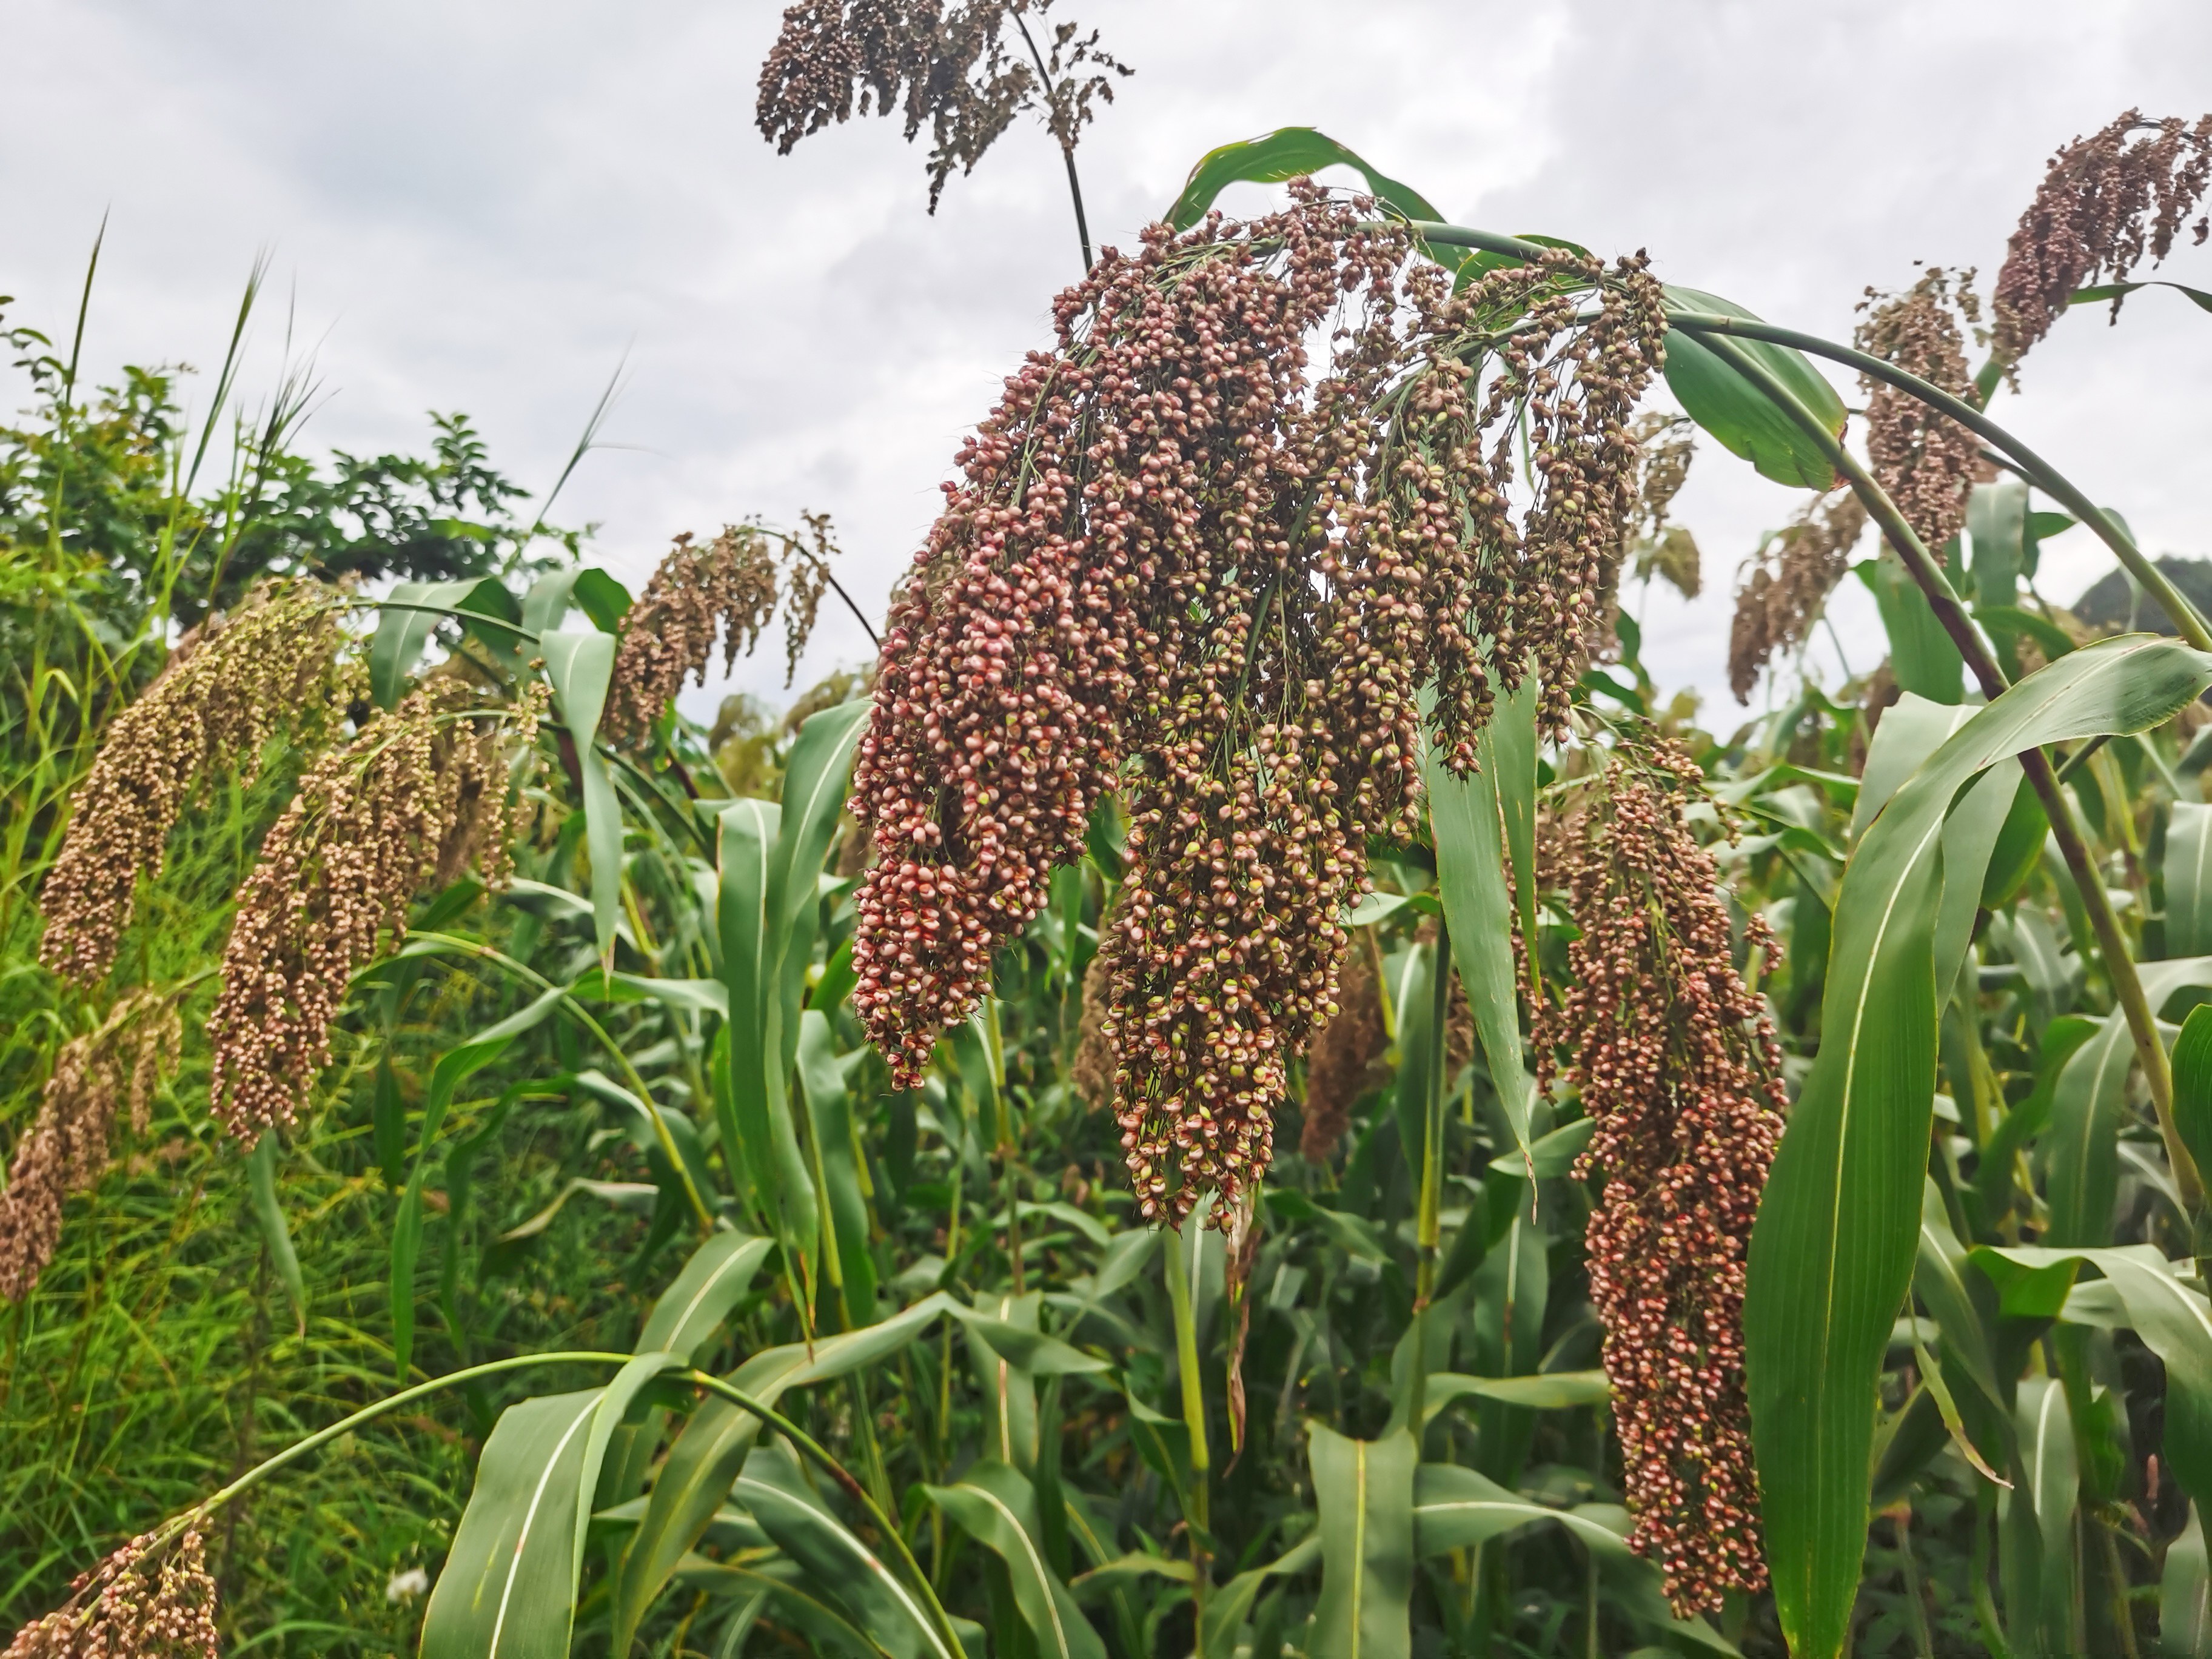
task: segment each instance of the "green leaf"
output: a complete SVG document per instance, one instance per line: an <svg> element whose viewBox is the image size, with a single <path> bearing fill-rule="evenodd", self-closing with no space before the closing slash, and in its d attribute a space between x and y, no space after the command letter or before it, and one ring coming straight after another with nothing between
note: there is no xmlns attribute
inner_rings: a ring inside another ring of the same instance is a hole
<svg viewBox="0 0 2212 1659"><path fill-rule="evenodd" d="M740 1150L755 1205L784 1247L787 1274L811 1277L818 1243L817 1198L793 1125L782 1052L781 941L773 929L774 869L781 817L778 805L747 799L733 803L720 814L719 844L720 868L718 908L725 981L728 989L729 1088L718 1097L725 1146Z"/></svg>
<svg viewBox="0 0 2212 1659"><path fill-rule="evenodd" d="M2040 1625L2044 1650L2056 1655L2083 1650L2075 1627L2075 1513L2079 1501L2080 1475L2073 1424L2062 1382L2050 1377L2030 1377L2021 1382L2014 1420L2025 1480L2011 1500L2015 1506L2026 1504L2032 1515L2041 1552L2032 1606L2011 1608L2014 1622Z"/></svg>
<svg viewBox="0 0 2212 1659"><path fill-rule="evenodd" d="M671 1447L640 1522L626 1545L616 1577L613 1617L615 1652L625 1653L644 1614L714 1518L755 1443L760 1420L720 1397L710 1397L695 1411ZM834 1379L876 1364L916 1338L956 1304L941 1291L866 1329L804 1344L794 1344L762 1352L740 1366L729 1378L735 1386L772 1407L786 1389Z"/></svg>
<svg viewBox="0 0 2212 1659"><path fill-rule="evenodd" d="M1750 460L1761 475L1785 485L1827 491L1837 482L1827 458L1774 404L1687 331L1677 329L1668 335L1664 372L1668 387L1686 414L1737 457ZM1847 419L1844 406L1832 386L1802 355L1790 348L1747 340L1730 341L1779 379L1831 433L1841 436ZM1669 308L1760 320L1740 307L1704 291L1669 286L1663 291Z"/></svg>
<svg viewBox="0 0 2212 1659"><path fill-rule="evenodd" d="M1518 982L1510 941L1511 898L1506 888L1506 817L1500 801L1498 740L1486 728L1477 743L1480 769L1463 779L1453 776L1431 745L1425 745L1423 763L1437 864L1437 881L1449 933L1452 961L1465 988L1492 1078L1519 1148L1525 1156L1529 1148L1529 1085L1523 1062L1519 1018ZM1502 703L1498 720L1519 719ZM1533 710L1534 685L1522 688ZM1508 753L1520 753L1518 741L1507 744ZM1528 749L1533 793L1533 742ZM1507 791L1518 795L1518 779Z"/></svg>
<svg viewBox="0 0 2212 1659"><path fill-rule="evenodd" d="M370 691L379 708L388 710L395 707L405 692L409 676L439 623L461 606L483 582L498 583L486 578L435 583L405 580L394 585L380 612L369 653Z"/></svg>
<svg viewBox="0 0 2212 1659"><path fill-rule="evenodd" d="M2048 1127L2038 1142L2037 1158L2046 1172L2045 1191L2051 1219L2042 1242L2057 1247L2094 1247L2108 1243L2118 1179L2118 1135L2124 1118L2126 1086L2136 1060L2131 1033L2124 1013L2117 1010L2099 1021L2095 1034L2071 1056L2057 1079ZM2212 989L2212 956L2141 963L2138 973L2154 1014L2182 991Z"/></svg>
<svg viewBox="0 0 2212 1659"><path fill-rule="evenodd" d="M2140 1245L2102 1249L2056 1249L2036 1247L1980 1247L1970 1257L2001 1286L2008 1315L2025 1300L2002 1278L2003 1268L2026 1269L2044 1295L2040 1306L2051 1314L2064 1311L2064 1303L2051 1306L2050 1291L2063 1288L2075 1265L2087 1262L2103 1273L2118 1297L2134 1331L2166 1365L2166 1376L2164 1462L2185 1490L2199 1502L2212 1501L2212 1304L2175 1276L2174 1268L2151 1247Z"/></svg>
<svg viewBox="0 0 2212 1659"><path fill-rule="evenodd" d="M2142 289L2152 286L2168 288L2179 292L2201 309L2212 313L2212 293L2163 279L2113 283L2076 290L2069 298L2069 306L2119 300Z"/></svg>
<svg viewBox="0 0 2212 1659"><path fill-rule="evenodd" d="M2002 477L1993 483L1974 486L1969 498L1966 527L1971 542L1974 599L1978 615L1983 606L2012 606L2016 600L2018 579L2023 561L2028 506L2028 486L2019 478Z"/></svg>
<svg viewBox="0 0 2212 1659"><path fill-rule="evenodd" d="M750 1291L755 1275L772 1242L734 1232L717 1232L696 1248L675 1281L658 1297L638 1340L637 1352L668 1351L695 1364L734 1308Z"/></svg>
<svg viewBox="0 0 2212 1659"><path fill-rule="evenodd" d="M1304 1571L1322 1554L1319 1535L1311 1534L1271 1563L1238 1573L1227 1584L1212 1591L1206 1601L1199 1652L1202 1659L1237 1659L1239 1636L1250 1614L1251 1608L1267 1579L1279 1576L1291 1576Z"/></svg>
<svg viewBox="0 0 2212 1659"><path fill-rule="evenodd" d="M274 1128L265 1130L250 1158L252 1201L270 1258L295 1310L299 1331L305 1334L307 1308L303 1274L276 1189L275 1166L280 1142Z"/></svg>
<svg viewBox="0 0 2212 1659"><path fill-rule="evenodd" d="M2159 1599L2160 1650L2169 1659L2212 1659L2212 1558L2209 1559L2202 1511L2192 1502L2185 1530L2168 1546Z"/></svg>
<svg viewBox="0 0 2212 1659"><path fill-rule="evenodd" d="M415 1320L414 1277L422 1233L422 1193L430 1164L431 1151L459 1083L502 1056L516 1040L542 1023L565 999L565 990L555 987L545 991L523 1009L482 1030L444 1054L436 1064L428 1088L415 1163L398 1209L390 1256L389 1276L395 1374L403 1381L409 1376Z"/></svg>
<svg viewBox="0 0 2212 1659"><path fill-rule="evenodd" d="M1376 171L1356 154L1313 127L1284 127L1250 140L1230 143L1208 152L1192 170L1184 188L1164 217L1176 230L1188 230L1202 218L1224 188L1235 182L1273 183L1308 176L1334 165L1349 166L1362 174L1371 193L1412 220L1434 222L1442 217L1426 199L1409 187Z"/></svg>
<svg viewBox="0 0 2212 1659"><path fill-rule="evenodd" d="M1973 715L1917 770L1860 839L1840 883L1822 1013L1820 1049L1790 1118L1753 1230L1745 1319L1747 1376L1778 1613L1794 1654L1818 1659L1842 1651L1863 1561L1875 1391L1893 1321L1911 1277L1933 1103L1937 1002L1936 921L1946 878L1980 890L1984 870L1947 868L1946 817L1960 791L1991 766L2031 746L2143 729L2166 718L2212 680L2212 659L2172 642L2130 636L2087 647L2039 672Z"/></svg>
<svg viewBox="0 0 2212 1659"><path fill-rule="evenodd" d="M1905 690L1943 704L1959 704L1964 697L1964 662L1955 644L1937 617L1925 595L1899 558L1887 553L1860 563L1855 569L1874 595L1890 647L1890 663L1898 684Z"/></svg>
<svg viewBox="0 0 2212 1659"><path fill-rule="evenodd" d="M914 1592L830 1510L811 1487L794 1454L781 1442L755 1449L746 1460L732 1494L791 1559L799 1564L825 1594L849 1612L854 1623L896 1659L955 1659Z"/></svg>
<svg viewBox="0 0 2212 1659"><path fill-rule="evenodd" d="M1666 1601L1656 1568L1630 1551L1626 1540L1626 1514L1611 1506L1584 1504L1566 1510L1533 1502L1465 1467L1424 1462L1415 1473L1414 1548L1421 1559L1479 1545L1529 1525L1555 1522L1579 1541L1614 1587L1618 1598L1640 1618L1715 1653L1735 1656L1737 1650L1701 1619L1674 1620Z"/></svg>
<svg viewBox="0 0 2212 1659"><path fill-rule="evenodd" d="M620 903L623 840L621 809L610 772L594 744L608 690L616 653L615 639L605 634L553 632L542 636L539 646L559 714L570 737L581 782L592 877L592 896L598 948L603 965L611 967Z"/></svg>
<svg viewBox="0 0 2212 1659"><path fill-rule="evenodd" d="M1533 1410L1553 1410L1604 1405L1610 1400L1609 1379L1602 1370L1489 1378L1449 1372L1436 1372L1426 1378L1423 1406L1424 1424L1458 1398L1475 1397Z"/></svg>
<svg viewBox="0 0 2212 1659"><path fill-rule="evenodd" d="M926 1485L923 1490L946 1515L1005 1562L1023 1620L1044 1659L1107 1659L1103 1644L1066 1586L1049 1570L1039 1543L1034 1492L1018 1471L1003 1462L988 1459L971 1465L959 1482L951 1486Z"/></svg>
<svg viewBox="0 0 2212 1659"><path fill-rule="evenodd" d="M1573 1164L1594 1135L1597 1125L1594 1118L1581 1118L1571 1121L1537 1139L1526 1154L1517 1152L1508 1153L1492 1161L1489 1167L1492 1172L1522 1180L1529 1180L1532 1166L1535 1180L1565 1177L1571 1174Z"/></svg>
<svg viewBox="0 0 2212 1659"><path fill-rule="evenodd" d="M617 632L622 620L632 605L632 596L620 582L597 567L587 567L578 572L572 592L573 601L599 630L611 634Z"/></svg>
<svg viewBox="0 0 2212 1659"><path fill-rule="evenodd" d="M817 1174L827 1201L827 1225L822 1234L825 1280L841 1300L844 1327L852 1329L873 1323L876 1315L875 1264L869 1247L870 1219L856 1161L851 1109L829 1022L823 1012L808 1008L799 1017L798 1071L807 1109Z"/></svg>
<svg viewBox="0 0 2212 1659"><path fill-rule="evenodd" d="M1309 1450L1323 1559L1322 1593L1316 1611L1310 1650L1340 1659L1407 1659L1411 1653L1410 1611L1415 1551L1414 1474L1420 1456L1415 1436L1407 1429L1375 1442L1349 1439L1316 1423L1310 1426Z"/></svg>
<svg viewBox="0 0 2212 1659"><path fill-rule="evenodd" d="M579 1501L587 1440L605 1390L596 1389L526 1401L503 1412L480 1456L473 1492L426 1608L421 1649L422 1659L560 1659L568 1653L574 1610Z"/></svg>
<svg viewBox="0 0 2212 1659"><path fill-rule="evenodd" d="M2212 1171L2212 1006L2201 1006L2189 1012L2172 1055L2174 1120L2183 1143L2201 1171Z"/></svg>
<svg viewBox="0 0 2212 1659"><path fill-rule="evenodd" d="M1885 712L1869 745L1850 824L1850 835L1855 841L1916 771L1977 711L1972 708L1937 702L1908 690Z"/></svg>
<svg viewBox="0 0 2212 1659"><path fill-rule="evenodd" d="M2047 660L2053 660L2075 649L2075 643L2062 627L2044 617L2014 605L1977 605L1974 613L1977 621L2001 643L2023 636L2033 641Z"/></svg>
<svg viewBox="0 0 2212 1659"><path fill-rule="evenodd" d="M2165 844L2164 877L2166 953L2172 956L2193 956L2212 952L2212 805L2179 800L2173 804Z"/></svg>

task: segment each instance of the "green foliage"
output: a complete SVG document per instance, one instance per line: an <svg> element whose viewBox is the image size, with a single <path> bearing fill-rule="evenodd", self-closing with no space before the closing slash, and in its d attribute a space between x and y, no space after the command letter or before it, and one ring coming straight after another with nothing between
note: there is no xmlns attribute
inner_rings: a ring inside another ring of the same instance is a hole
<svg viewBox="0 0 2212 1659"><path fill-rule="evenodd" d="M856 830L841 810L868 705L842 676L782 724L741 706L708 733L672 715L633 747L599 732L628 595L599 570L536 571L507 487L458 422L426 462L337 460L329 477L258 439L216 495L194 495L167 381L143 375L78 409L70 367L31 359L50 412L0 447L25 658L16 674L14 909L0 911L8 1127L20 1137L57 1045L88 1016L31 969L40 851L102 718L158 665L170 623L264 572L404 575L362 653L380 705L425 672L469 673L489 697L550 693L505 891L468 879L420 897L413 930L352 986L336 1064L298 1133L241 1153L207 1120L198 1045L93 1193L71 1206L62 1254L6 1326L0 1594L27 1618L104 1551L416 1375L464 1377L413 1415L365 1422L225 1510L219 1553L235 1639L298 1652L976 1656L1316 1656L2137 1651L2204 1647L2203 1505L2212 1494L2212 1314L2198 1265L2207 1214L2181 1152L2212 1144L2202 803L2182 744L2212 661L2171 640L2072 641L2033 595L2035 539L2064 528L2022 488L1992 488L1969 512L1976 611L2016 665L2033 641L2049 664L1989 702L1966 702L1958 659L1914 661L1935 616L1902 565L1875 571L1905 698L1881 722L1815 687L1723 742L1670 714L1713 791L1692 809L1738 924L1735 971L1768 996L1795 1102L1754 1237L1744 1324L1773 1590L1685 1619L1634 1552L1583 1235L1605 1178L1581 1164L1598 1127L1550 1066L1577 931L1544 848L1622 739L1649 740L1655 693L1626 622L1620 663L1584 678L1570 739L1540 743L1530 696L1502 697L1472 779L1431 771L1423 836L1373 851L1377 891L1342 921L1376 968L1389 1052L1362 1081L1340 1150L1304 1157L1293 1107L1253 1215L1165 1237L1139 1227L1118 1178L1120 1127L1075 1090L1086 972L1112 920L1126 850L1109 809L915 1090L896 1092L850 1011ZM177 987L204 1012L228 900L306 758L279 744L258 783L196 803L125 947L125 981ZM1829 451L1686 334L1669 341L1671 385L1692 419L1770 477L1825 490ZM2014 756L2059 750L2095 880L2118 892L2124 961L2102 943ZM1207 156L1176 212L1199 216L1222 185L1358 158L1296 128ZM2179 1026L2171 1139L2143 1091L2122 991ZM1796 353L1757 342L1753 356L1831 432L1842 406ZM1471 265L1528 257L1525 243L1468 232ZM1756 911L1791 948L1778 964L1742 924ZM1674 290L1676 305L1748 319L1711 295ZM1369 176L1406 213L1426 202Z"/></svg>

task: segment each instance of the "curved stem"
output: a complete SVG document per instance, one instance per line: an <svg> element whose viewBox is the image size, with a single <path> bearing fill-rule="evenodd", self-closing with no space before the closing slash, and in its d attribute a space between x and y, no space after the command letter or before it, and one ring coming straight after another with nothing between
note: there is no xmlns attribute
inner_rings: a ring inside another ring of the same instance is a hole
<svg viewBox="0 0 2212 1659"><path fill-rule="evenodd" d="M2191 603L2136 546L2118 523L2033 449L1992 421L1972 404L1871 355L1795 330L1724 315L1669 311L1667 321L1710 344L1711 335L1724 334L1785 346L1846 365L1918 398L1994 446L2015 465L2020 474L2069 509L2105 542L2138 583L2156 599L2185 641L2198 650L2212 650L2212 629Z"/></svg>
<svg viewBox="0 0 2212 1659"><path fill-rule="evenodd" d="M710 1373L694 1369L682 1373L685 1381L718 1395L777 1429L812 1457L848 1495L866 1510L880 1532L895 1545L909 1577L923 1595L943 1640L949 1644L947 1659L960 1659L964 1651L949 1616L906 1542L902 1534L868 1492L866 1487L822 1445L774 1407Z"/></svg>
<svg viewBox="0 0 2212 1659"><path fill-rule="evenodd" d="M310 1435L260 1462L188 1510L165 1523L149 1540L147 1553L158 1549L271 1475L346 1433L437 1392L489 1376L542 1365L580 1364L626 1364L635 1355L593 1351L565 1351L549 1353L514 1356L476 1365L414 1385L375 1402Z"/></svg>
<svg viewBox="0 0 2212 1659"><path fill-rule="evenodd" d="M2088 915L2146 1079L2177 1186L2185 1202L2194 1206L2203 1194L2199 1173L2177 1129L2172 1113L2171 1066L2151 1009L2105 886L2047 757L2039 746L2018 757L2041 802ZM1844 477L1904 562L1984 691L1991 701L2002 694L2009 682L1977 631L1947 576L1887 492L1789 388L1747 352L1725 338L1709 338L1707 348L1762 392L1820 447L1838 476Z"/></svg>
<svg viewBox="0 0 2212 1659"><path fill-rule="evenodd" d="M1060 142L1078 229L1085 275L1089 274L1095 264L1080 186L1074 160L1074 144L1063 140ZM1029 49L1045 90L1048 107L1051 106L1057 90L1045 60L1028 27L1019 6L1010 9L1010 14Z"/></svg>

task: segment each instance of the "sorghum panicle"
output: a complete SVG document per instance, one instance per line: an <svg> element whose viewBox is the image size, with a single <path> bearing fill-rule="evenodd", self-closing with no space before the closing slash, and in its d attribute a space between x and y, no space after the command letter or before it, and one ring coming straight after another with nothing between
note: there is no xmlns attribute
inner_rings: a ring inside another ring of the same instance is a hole
<svg viewBox="0 0 2212 1659"><path fill-rule="evenodd" d="M161 1075L176 1066L182 1024L173 998L162 992L140 991L120 1000L95 1030L64 1043L56 1056L35 1119L14 1149L6 1189L0 1192L0 1298L18 1302L33 1288L59 1242L64 1200L93 1186L106 1167L112 1124L119 1106L127 1099L134 1130L143 1133Z"/></svg>
<svg viewBox="0 0 2212 1659"><path fill-rule="evenodd" d="M140 877L160 874L168 836L193 785L218 768L233 768L250 780L272 734L287 724L304 738L330 721L349 689L336 662L340 640L335 594L305 586L255 595L234 614L212 620L181 642L164 671L115 717L74 804L70 828L40 898L47 921L40 957L48 969L82 986L99 981L111 967Z"/></svg>
<svg viewBox="0 0 2212 1659"><path fill-rule="evenodd" d="M1869 400L1867 450L1872 472L1926 546L1938 557L1964 523L1966 502L1980 465L1978 441L1971 432L1911 394L1867 374L1861 377ZM1854 334L1857 347L1955 396L1971 398L1972 387L1960 319L1972 326L1980 316L1970 270L1956 279L1942 268L1931 268L1905 294L1883 296L1869 288L1860 308L1869 313Z"/></svg>
<svg viewBox="0 0 2212 1659"><path fill-rule="evenodd" d="M1657 1561L1677 1614L1718 1607L1724 1589L1756 1589L1765 1579L1743 1372L1741 1315L1748 1237L1781 1127L1780 1059L1763 1002L1737 973L1714 862L1687 830L1681 809L1703 781L1686 753L1670 745L1612 762L1588 807L1565 828L1554 856L1580 937L1569 945L1571 974L1563 1005L1540 1013L1540 1066L1571 1081L1596 1129L1575 1171L1603 1182L1587 1229L1587 1272L1601 1319L1635 1549ZM1745 947L1772 962L1779 952L1756 913L1746 927Z"/></svg>
<svg viewBox="0 0 2212 1659"><path fill-rule="evenodd" d="M223 959L222 991L206 1026L213 1051L209 1096L214 1110L240 1140L250 1143L271 1124L291 1124L315 1077L331 1060L329 1030L353 975L404 928L409 903L427 882L449 883L473 860L494 886L509 874L507 741L528 753L544 705L542 684L514 712L479 712L480 693L457 677L434 677L309 770L236 897L237 913Z"/></svg>
<svg viewBox="0 0 2212 1659"><path fill-rule="evenodd" d="M68 1604L18 1632L0 1659L216 1659L221 1646L215 1620L217 1587L206 1568L203 1536L195 1529L186 1531L164 1554L153 1552L155 1534L137 1538L75 1581Z"/></svg>
<svg viewBox="0 0 2212 1659"><path fill-rule="evenodd" d="M2152 122L2131 108L2100 131L2062 148L2052 159L2039 190L2010 238L1994 292L1994 342L1999 358L2009 367L2045 336L2082 286L2127 279L2146 257L2161 263L2212 181L2212 114L2189 124L2176 117ZM2212 225L2201 216L2191 230L2195 244L2203 245Z"/></svg>
<svg viewBox="0 0 2212 1659"><path fill-rule="evenodd" d="M1127 794L1129 872L1102 932L1122 1141L1143 1215L1179 1220L1203 1191L1221 1190L1225 1215L1267 1166L1290 1062L1336 1007L1345 908L1365 888L1367 838L1407 834L1419 820L1419 688L1438 685L1434 725L1449 766L1470 769L1494 677L1510 688L1536 675L1547 726L1559 726L1613 578L1633 497L1637 452L1626 422L1661 359L1660 295L1638 258L1608 271L1566 251L1479 277L1459 295L1400 230L1302 184L1291 210L1246 223L1150 229L1136 255L1111 252L1056 305L1057 347L1031 356L959 457L962 476L893 606L851 808L873 831L878 860L856 896L854 1006L903 1087L919 1079L941 1030L963 1018L986 988L993 953L1038 913L1052 868L1080 855L1089 817L1109 788ZM1333 325L1324 373L1309 372L1313 340Z"/></svg>
<svg viewBox="0 0 2212 1659"><path fill-rule="evenodd" d="M1849 568L1850 555L1863 532L1868 516L1855 494L1848 489L1813 499L1784 529L1763 542L1738 590L1730 632L1729 683L1737 702L1745 704L1772 657L1802 645L1821 615L1826 600Z"/></svg>

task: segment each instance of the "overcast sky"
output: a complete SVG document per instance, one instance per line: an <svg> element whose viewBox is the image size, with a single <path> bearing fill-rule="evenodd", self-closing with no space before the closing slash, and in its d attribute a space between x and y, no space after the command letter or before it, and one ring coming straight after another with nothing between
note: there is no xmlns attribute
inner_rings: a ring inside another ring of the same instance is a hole
<svg viewBox="0 0 2212 1659"><path fill-rule="evenodd" d="M538 490L551 483L618 362L629 365L620 402L555 517L598 524L597 557L636 585L677 531L830 510L849 553L846 580L872 610L921 541L957 442L1024 350L1045 340L1050 297L1079 264L1057 153L1036 129L1017 129L927 216L923 154L878 119L825 131L779 158L751 125L756 76L781 14L764 0L280 4L264 0L4 0L8 59L0 111L0 286L13 320L64 333L101 213L111 221L87 342L94 368L179 359L212 369L257 249L272 250L273 279L246 380L255 392L276 375L289 302L329 391L308 441L354 450L426 447L428 409L474 416L499 466ZM2197 0L1900 0L1820 5L1711 1L1060 0L1135 70L1079 152L1095 235L1125 244L1169 203L1204 149L1285 124L1318 125L1467 223L1571 236L1603 252L1649 248L1663 278L1718 292L1770 319L1844 337L1863 288L1909 283L1916 260L1994 268L2052 149L2130 106L2192 117L2212 106L2212 8ZM2064 321L1995 411L2130 520L2153 550L2203 552L2212 541L2212 319L2154 289L2110 331L2087 308ZM1708 595L1694 605L1650 597L1646 657L1662 682L1705 689L1709 723L1726 731L1725 640L1735 565L1797 501L1707 444L1678 509L1705 547ZM2071 599L2106 563L2080 532L2046 550L2047 592ZM1837 611L1855 667L1882 654L1870 603L1848 592ZM854 625L826 624L800 680L866 652ZM2189 250L2163 274L2212 287L2212 249ZM738 679L776 693L780 649Z"/></svg>

